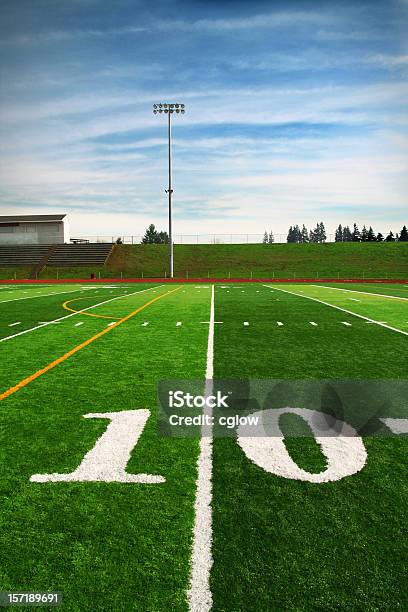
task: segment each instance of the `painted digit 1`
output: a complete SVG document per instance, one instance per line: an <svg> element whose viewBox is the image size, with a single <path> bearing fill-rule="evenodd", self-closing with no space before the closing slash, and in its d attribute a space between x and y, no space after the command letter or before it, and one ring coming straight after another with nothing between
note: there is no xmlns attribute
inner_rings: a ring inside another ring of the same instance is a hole
<svg viewBox="0 0 408 612"><path fill-rule="evenodd" d="M93 447L84 457L80 465L72 473L34 474L29 481L38 483L57 482L110 482L155 484L165 482L165 478L159 475L141 474L131 474L126 472L126 466L150 415L149 410L143 409L106 413L93 413L84 415L84 418L110 419L110 422L106 430Z"/></svg>

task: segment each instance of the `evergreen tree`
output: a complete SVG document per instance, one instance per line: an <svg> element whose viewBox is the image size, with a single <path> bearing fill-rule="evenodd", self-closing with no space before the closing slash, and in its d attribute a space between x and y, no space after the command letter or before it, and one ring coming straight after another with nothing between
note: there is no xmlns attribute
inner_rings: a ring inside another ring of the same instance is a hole
<svg viewBox="0 0 408 612"><path fill-rule="evenodd" d="M395 238L392 231L391 230L385 239L386 242L394 242L395 240Z"/></svg>
<svg viewBox="0 0 408 612"><path fill-rule="evenodd" d="M374 232L372 226L370 226L368 231L367 234L367 241L376 241L376 237Z"/></svg>
<svg viewBox="0 0 408 612"><path fill-rule="evenodd" d="M143 235L142 242L144 244L152 244L157 243L157 239L158 235L154 224L150 224L147 229L144 236Z"/></svg>
<svg viewBox="0 0 408 612"><path fill-rule="evenodd" d="M314 243L317 242L316 234L315 230L310 230L309 235L309 241L310 243Z"/></svg>
<svg viewBox="0 0 408 612"><path fill-rule="evenodd" d="M343 237L343 229L341 224L339 224L339 225L335 232L335 242L343 242L344 238Z"/></svg>
<svg viewBox="0 0 408 612"><path fill-rule="evenodd" d="M380 231L377 235L376 240L378 242L380 242L384 241L384 238L381 232Z"/></svg>
<svg viewBox="0 0 408 612"><path fill-rule="evenodd" d="M287 242L289 243L293 243L297 242L297 235L296 226L292 227L292 225L289 229L287 238Z"/></svg>
<svg viewBox="0 0 408 612"><path fill-rule="evenodd" d="M269 244L273 244L275 240L274 241L274 236L272 230L270 230L270 232L267 238Z"/></svg>
<svg viewBox="0 0 408 612"><path fill-rule="evenodd" d="M402 229L399 237L399 241L406 242L408 242L408 231L406 225L404 225Z"/></svg>
<svg viewBox="0 0 408 612"><path fill-rule="evenodd" d="M159 231L157 237L157 243L162 244L167 244L169 243L169 239L168 234L166 231Z"/></svg>
<svg viewBox="0 0 408 612"><path fill-rule="evenodd" d="M144 244L168 244L169 240L167 232L163 231L158 232L156 229L154 224L150 224L146 231L144 236L141 242Z"/></svg>
<svg viewBox="0 0 408 612"><path fill-rule="evenodd" d="M352 235L349 226L345 226L343 229L343 242L351 242L352 240Z"/></svg>
<svg viewBox="0 0 408 612"><path fill-rule="evenodd" d="M287 238L287 243L292 243L293 241L293 229L291 225L288 231Z"/></svg>
<svg viewBox="0 0 408 612"><path fill-rule="evenodd" d="M320 222L319 226L319 242L322 243L326 242L327 237L324 224L323 222Z"/></svg>
<svg viewBox="0 0 408 612"><path fill-rule="evenodd" d="M368 239L368 232L365 225L364 224L362 229L361 236L361 240L362 242L366 242Z"/></svg>
<svg viewBox="0 0 408 612"><path fill-rule="evenodd" d="M294 240L296 243L300 243L301 241L301 231L299 225L295 225L294 228Z"/></svg>
<svg viewBox="0 0 408 612"><path fill-rule="evenodd" d="M266 230L264 233L262 242L263 244L267 244L268 242L268 234Z"/></svg>
<svg viewBox="0 0 408 612"><path fill-rule="evenodd" d="M356 223L354 223L353 228L352 237L352 241L355 242L360 242L361 240L361 236L360 232Z"/></svg>
<svg viewBox="0 0 408 612"><path fill-rule="evenodd" d="M309 236L308 231L305 225L306 224L303 224L301 232L301 237L300 241L303 243L307 243L309 240Z"/></svg>

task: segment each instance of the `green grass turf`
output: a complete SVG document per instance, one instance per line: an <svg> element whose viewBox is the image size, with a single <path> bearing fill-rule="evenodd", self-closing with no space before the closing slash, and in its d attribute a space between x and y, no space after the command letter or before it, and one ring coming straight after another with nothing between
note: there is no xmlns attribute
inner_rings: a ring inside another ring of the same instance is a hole
<svg viewBox="0 0 408 612"><path fill-rule="evenodd" d="M404 284L378 283L330 283L330 286L354 291L358 291L370 293L376 293L400 297L408 298L408 282Z"/></svg>
<svg viewBox="0 0 408 612"><path fill-rule="evenodd" d="M156 386L158 379L204 378L208 328L210 289L188 285L152 305L32 383L1 402L0 541L0 590L62 590L67 610L185 610L191 550L198 439L167 439L156 435ZM318 485L275 477L250 462L233 439L217 439L214 443L213 484L214 566L210 577L215 610L404 610L408 604L408 594L404 566L407 556L407 439L365 438L368 460L362 472L337 482ZM279 287L325 300L375 319L385 314L401 327L406 302L356 294L361 303L347 300L347 294L304 285L264 286L256 283L215 288L215 318L224 324L215 326L215 376L238 378L406 378L406 337L309 299L279 291ZM29 483L31 474L73 471L106 429L106 421L81 418L84 413L148 408L152 413L128 464L127 472L165 475L166 483L155 485L88 483ZM109 321L80 314L0 344L0 392L105 328ZM98 286L83 294L80 285L73 293L33 298L0 304L0 330L5 336L18 330L7 326L10 319L22 320L26 326L68 314L62 307L63 300L81 298L76 304L84 307L124 293L125 287L114 290ZM89 311L120 318L153 298L178 286L130 285L129 292L151 287L148 292L130 295ZM324 469L324 458L314 439L302 437L287 439L288 452L302 468L316 473ZM302 421L289 417L286 427L304 428ZM20 288L7 291L8 298L19 295Z"/></svg>
<svg viewBox="0 0 408 612"><path fill-rule="evenodd" d="M67 610L182 610L186 608L185 594L188 583L198 440L173 440L157 437L155 424L156 382L158 378L191 376L204 378L208 326L199 324L209 316L209 292L188 290L164 298L25 388L2 402L1 539L1 589L63 590ZM84 413L147 408L153 412L128 466L128 472L144 472L164 475L167 483L156 485L131 485L92 483L32 484L28 478L35 473L72 471L106 428L104 421L82 419ZM44 328L2 344L2 388L34 371L76 344L71 320L54 327ZM149 293L112 302L111 314L123 316L147 301ZM95 331L104 327L107 321L95 319L88 323ZM176 319L185 321L183 328L175 328ZM142 320L150 320L150 327L141 327ZM38 300L32 300L30 306L34 308Z"/></svg>
<svg viewBox="0 0 408 612"><path fill-rule="evenodd" d="M9 336L38 325L40 322L53 321L72 314L69 310L63 309L62 304L66 301L70 301L67 305L74 309L79 310L119 296L123 296L140 291L142 296L146 290L155 286L151 284L119 285L115 287L107 285L87 286L73 284L48 286L28 285L17 287L0 292L0 338ZM91 317L83 315L82 319L77 319L76 315L69 317L69 324L74 328L77 321L82 321L85 333L87 333ZM113 300L101 308L108 308L117 301ZM79 328L75 331L79 333Z"/></svg>
<svg viewBox="0 0 408 612"><path fill-rule="evenodd" d="M272 245L254 244L230 245L226 244L210 245L175 245L175 275L180 278L207 277L225 278L229 276L250 278L251 272L254 278L305 278L327 277L338 278L367 278L371 277L395 279L408 278L408 243L328 243L326 244L276 244ZM168 254L166 245L142 245L117 245L109 259L105 267L54 268L46 267L38 278L72 278L90 278L91 272L104 278L120 278L122 272L124 278L163 277L168 271ZM0 278L27 278L29 270L23 272L21 268L0 269Z"/></svg>
<svg viewBox="0 0 408 612"><path fill-rule="evenodd" d="M232 439L216 439L214 446L214 563L211 580L215 610L405 610L408 603L408 591L405 578L405 561L408 552L407 523L406 439L365 438L368 460L362 471L341 481L317 485L278 477L264 471L249 460ZM216 290L216 319L228 321L227 325L215 329L215 376L220 377L290 378L405 378L407 370L406 336L372 325L368 325L356 318L307 299L271 290L246 286L242 290ZM312 472L320 470L315 448L308 438L291 438L286 447L299 465ZM310 320L319 322L318 328L306 325ZM352 321L352 327L343 327L342 320ZM243 333L242 321L251 322ZM351 303L350 309L357 310L358 304ZM371 317L378 313L373 304ZM277 327L276 321L284 322L284 327Z"/></svg>
<svg viewBox="0 0 408 612"><path fill-rule="evenodd" d="M275 292L277 291L282 295L289 295L283 291L291 292L304 297L306 299L308 297L323 301L337 307L384 323L403 331L408 332L408 300L397 298L389 298L379 292L373 295L362 293L351 293L349 290L345 291L341 291L328 285L323 286L319 285L309 285L305 286L297 285L285 284L285 287L275 287ZM339 317L343 313L338 310ZM363 325L371 325L364 322Z"/></svg>

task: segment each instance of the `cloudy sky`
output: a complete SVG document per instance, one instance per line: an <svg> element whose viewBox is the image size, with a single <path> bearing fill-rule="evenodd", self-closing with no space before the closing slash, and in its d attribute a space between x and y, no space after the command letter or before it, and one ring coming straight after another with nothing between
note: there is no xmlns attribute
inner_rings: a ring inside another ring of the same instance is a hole
<svg viewBox="0 0 408 612"><path fill-rule="evenodd" d="M166 227L166 117L152 115L152 103L162 101L185 102L186 115L174 117L174 193L176 233L257 233L271 227L277 235L293 223L312 225L323 219L331 232L338 223L371 223L376 231L399 230L408 217L408 0L356 1L156 0L0 0L0 110L1 114L0 197L2 214L69 212L73 234L141 234L149 221Z"/></svg>

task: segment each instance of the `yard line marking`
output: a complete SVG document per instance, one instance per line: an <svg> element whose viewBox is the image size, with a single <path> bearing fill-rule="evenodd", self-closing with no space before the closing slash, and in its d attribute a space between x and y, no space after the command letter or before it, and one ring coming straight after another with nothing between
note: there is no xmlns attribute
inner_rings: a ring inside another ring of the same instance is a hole
<svg viewBox="0 0 408 612"><path fill-rule="evenodd" d="M249 326L249 322L245 321L244 321L243 325L245 326Z"/></svg>
<svg viewBox="0 0 408 612"><path fill-rule="evenodd" d="M182 324L183 323L179 321L176 323L176 327L180 327Z"/></svg>
<svg viewBox="0 0 408 612"><path fill-rule="evenodd" d="M379 322L375 321L366 321L366 324L370 324L377 323L387 324L387 322L383 321Z"/></svg>
<svg viewBox="0 0 408 612"><path fill-rule="evenodd" d="M80 290L78 289L74 290L59 292L55 292L46 294L27 296L29 297L21 297L8 300L6 300L0 301L0 303L4 303L21 300L38 298L41 297L45 297L53 295L58 295L68 293L77 292ZM26 293L28 292L23 292Z"/></svg>
<svg viewBox="0 0 408 612"><path fill-rule="evenodd" d="M8 325L8 327L12 327L18 325L19 325L22 323L19 321L12 323Z"/></svg>
<svg viewBox="0 0 408 612"><path fill-rule="evenodd" d="M63 362L76 353L104 335L108 333L140 312L155 302L173 293L182 287L178 287L152 299L143 305L121 319L112 323L100 332L89 338L75 347L40 370L22 380L18 383L4 392L0 394L0 401L8 397L27 385L39 377Z"/></svg>
<svg viewBox="0 0 408 612"><path fill-rule="evenodd" d="M212 594L210 588L210 573L213 562L212 551L212 456L213 448L212 425L202 425L200 444L200 452L197 463L198 473L196 485L197 489L195 504L195 514L193 536L190 587L187 593L189 609L192 612L209 612L212 607ZM210 320L207 349L207 357L205 377L205 396L207 397L213 394L213 373L215 308L214 304L214 286L212 284L210 314ZM208 415L208 422L212 421L212 408L206 406L203 411L203 415Z"/></svg>
<svg viewBox="0 0 408 612"><path fill-rule="evenodd" d="M352 324L346 321L342 321L342 324L346 326L352 326Z"/></svg>
<svg viewBox="0 0 408 612"><path fill-rule="evenodd" d="M44 323L7 337L1 338L0 341L1 342L11 339L15 337L20 336L40 328L44 327L53 323L61 321L76 315L76 314L80 314L91 309L109 302L126 297L145 292L149 291L153 288L148 288L148 289L137 291L127 295L123 295L112 298L93 305L84 309L77 311L54 320L55 321L45 322ZM161 288L164 285L160 285Z"/></svg>
<svg viewBox="0 0 408 612"><path fill-rule="evenodd" d="M312 285L310 286L319 287L323 287L327 289L335 290L339 291L356 293L365 295L369 295L377 297L379 296L381 297L406 301L408 300L408 298L403 297L399 296L393 296L385 294L379 293L375 293L362 291L346 289L341 289L337 287L333 287L322 285Z"/></svg>
<svg viewBox="0 0 408 612"><path fill-rule="evenodd" d="M75 326L76 327L83 325L83 322L79 322L73 325Z"/></svg>
<svg viewBox="0 0 408 612"><path fill-rule="evenodd" d="M149 322L146 322L146 321L142 323L142 326L148 326L149 324Z"/></svg>
<svg viewBox="0 0 408 612"><path fill-rule="evenodd" d="M284 325L283 322L279 321L277 321L277 325L279 326L283 326Z"/></svg>
<svg viewBox="0 0 408 612"><path fill-rule="evenodd" d="M346 313L357 317L385 328L402 334L408 336L408 332L399 329L388 325L382 322L374 320L370 318L329 303L319 299L304 295L300 295L291 291L279 288L278 290L295 296L300 297L311 300L336 309Z"/></svg>
<svg viewBox="0 0 408 612"><path fill-rule="evenodd" d="M360 302L362 301L355 298L348 298L350 301Z"/></svg>
<svg viewBox="0 0 408 612"><path fill-rule="evenodd" d="M203 321L200 323L205 324L223 324L223 322L221 321Z"/></svg>
<svg viewBox="0 0 408 612"><path fill-rule="evenodd" d="M315 326L319 325L315 322L313 321L308 322L311 324L309 325Z"/></svg>

